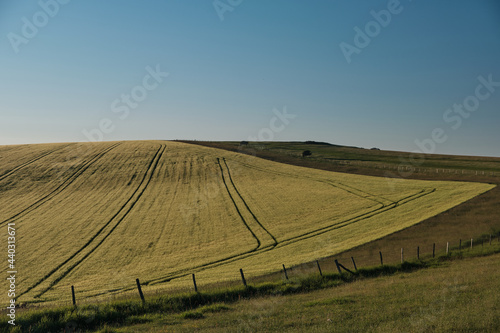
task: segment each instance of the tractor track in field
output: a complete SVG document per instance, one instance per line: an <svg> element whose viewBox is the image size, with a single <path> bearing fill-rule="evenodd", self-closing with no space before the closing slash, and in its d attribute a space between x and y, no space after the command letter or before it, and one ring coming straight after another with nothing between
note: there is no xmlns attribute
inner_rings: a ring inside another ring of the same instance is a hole
<svg viewBox="0 0 500 333"><path fill-rule="evenodd" d="M434 189L427 191L423 190L421 193L414 194L386 207L381 207L377 209L343 221L296 236L280 241L277 246L269 247L265 247L258 250L245 251L245 252L221 259L211 262L173 272L166 276L159 278L148 280L143 282L144 285L153 285L167 282L176 279L191 275L193 272L197 272L237 261L266 252L271 251L277 247L284 247L306 239L314 237L346 226L372 217L401 206L403 204L417 199L434 192L436 190ZM127 288L115 289L113 290L115 291L121 292L134 289L134 287Z"/></svg>
<svg viewBox="0 0 500 333"><path fill-rule="evenodd" d="M366 197L331 183L327 181L315 179L311 177L306 177L317 181L322 182L368 200L374 201L380 204L381 206L373 210L353 217L345 220L339 221L333 224L309 231L302 234L281 240L274 245L261 248L257 248L228 257L193 267L179 270L171 273L163 277L144 281L144 285L152 285L171 281L172 280L190 275L194 271L199 271L219 266L240 260L272 250L277 247L282 247L335 230L386 212L407 203L432 193L437 189L425 189L419 192L395 201L384 199L392 202L390 204L386 204L375 199L373 199L375 196L367 192L350 187L355 190L369 195L371 197ZM274 172L278 174L300 178L300 177L284 173ZM241 197L240 193L236 190L239 196ZM233 198L232 202L236 205ZM219 166L222 168L218 160ZM129 289L121 289L124 291Z"/></svg>
<svg viewBox="0 0 500 333"><path fill-rule="evenodd" d="M346 192L364 199L376 202L386 207L386 203L377 198L381 198L392 203L393 205L394 201L385 198L381 196L376 196L368 192L358 189L354 187L343 184L339 182L334 182L324 179L307 176L306 175L300 176L283 172L276 171L263 168L251 165L237 161L233 162L238 163L246 167L250 168L264 172L270 173L274 173L274 174L298 179L305 178L326 184L337 188ZM364 193L368 195L368 196L361 195L360 193Z"/></svg>
<svg viewBox="0 0 500 333"><path fill-rule="evenodd" d="M382 207L376 209L376 210L365 213L353 218L339 222L335 224L316 229L302 234L297 236L291 237L284 240L280 243L280 246L285 246L299 241L317 236L333 230L339 229L352 224L366 219L383 213L402 206L402 205L425 196L435 192L436 189L430 189L428 190L423 190L420 192L401 199L397 201L392 204Z"/></svg>
<svg viewBox="0 0 500 333"><path fill-rule="evenodd" d="M285 246L332 231L380 214L431 193L436 189L429 191L424 190L418 193L399 200L387 205L375 199L372 194L353 188L349 190L328 181L307 177L331 185L368 200L374 201L382 206L376 209L345 220L292 237L283 240L279 242L262 224L253 213L237 188L235 184L225 158L219 159L218 157L217 162L221 171L221 178L229 196L239 216L258 244L255 248L224 258L196 266L178 270L161 277L143 281L143 285L153 285L168 282L172 280L188 276L192 273L201 271L234 262L270 251L277 247ZM132 195L116 214L81 248L21 294L19 296L24 295L41 284L52 276L64 266L88 248L104 230L108 226L119 216L122 211L125 212L111 229L89 252L68 267L47 287L37 293L34 297L39 298L55 286L59 282L93 253L111 234L126 217L140 198L148 186L151 180L165 149L163 144L156 153L143 177L141 183ZM262 230L273 239L274 244L261 247L262 243L244 218L231 192L230 187L240 200ZM136 288L127 286L122 288L114 288L112 293L118 293ZM283 175L300 178L299 176L284 174ZM366 193L368 197L360 194L355 192ZM138 189L145 184L141 191ZM136 199L132 200L137 193ZM223 164L226 169L224 173Z"/></svg>
<svg viewBox="0 0 500 333"><path fill-rule="evenodd" d="M256 251L261 246L261 242L253 230L252 230L243 216L234 199L230 191L224 176L224 171L220 162L219 158L217 158L217 163L220 169L221 173L222 180L228 194L240 218L247 229L248 229L252 236L257 242L257 246L253 249L248 252L251 252Z"/></svg>
<svg viewBox="0 0 500 333"><path fill-rule="evenodd" d="M229 168L224 158L222 159L225 166L229 181L233 189L241 200L247 210L258 225L272 240L273 244L268 245L261 247L262 243L243 216L230 190L224 174L224 169L220 162L220 158L217 158L217 163L221 172L221 179L234 206L240 218L245 226L249 231L254 239L258 242L255 248L224 258L212 262L189 268L180 270L169 274L168 277L164 277L143 282L144 285L166 282L172 279L188 275L194 269L202 269L210 266L212 267L248 257L248 256L270 250L274 248L278 245L278 241L262 224L251 210L237 189L232 178Z"/></svg>
<svg viewBox="0 0 500 333"><path fill-rule="evenodd" d="M49 155L55 152L66 148L72 145L74 145L74 143L70 143L72 144L65 145L61 147L47 151L28 161L19 165L16 167L3 173L0 177L0 181L1 181L15 173L25 167Z"/></svg>
<svg viewBox="0 0 500 333"><path fill-rule="evenodd" d="M171 211L175 201L177 197L179 187L181 180L180 182L180 178L175 184L174 188L170 190L173 193L172 198L169 203L168 206L167 213L164 220L168 220ZM164 233L167 223L163 223L159 232L156 238L153 242L154 243L154 247L153 251L156 251L157 248L160 243L159 242L159 241ZM175 171L172 171L172 174L175 174ZM168 166L167 168L167 173L168 171Z"/></svg>
<svg viewBox="0 0 500 333"><path fill-rule="evenodd" d="M395 201L387 199L381 196L376 196L370 193L342 183L338 182L334 182L325 180L315 179L316 181L321 182L340 189L345 191L349 193L365 199L373 201L378 203L385 207L385 206L396 203L395 202ZM359 193L361 193L368 195L366 196ZM385 202L380 199L383 199L387 202ZM310 178L313 179L315 178Z"/></svg>
<svg viewBox="0 0 500 333"><path fill-rule="evenodd" d="M235 184L234 183L230 170L225 158L223 158L223 160L225 167L226 167L230 182L231 182L232 186L240 198L248 212L249 212L260 227L262 229L271 237L274 243L274 244L269 246L275 247L278 243L278 242L274 235L271 234L262 224L255 215L246 202L238 190Z"/></svg>
<svg viewBox="0 0 500 333"><path fill-rule="evenodd" d="M51 200L62 192L84 173L87 169L99 160L105 155L112 150L122 143L116 143L105 149L96 155L91 159L82 165L70 176L61 184L52 191L19 212L4 221L0 222L0 226L1 226L14 221L32 212Z"/></svg>
<svg viewBox="0 0 500 333"><path fill-rule="evenodd" d="M364 199L374 201L381 205L381 207L346 220L320 228L292 237L280 241L279 246L285 246L297 242L297 241L309 238L337 229L359 221L382 213L429 194L433 193L437 189L424 189L416 193L395 201L387 199L381 196L376 196L368 192L337 182L332 182L328 180L306 176L300 176L258 167L244 163L235 161L235 162L254 169L265 172L269 172L284 176L296 178L306 178L332 186ZM390 204L384 203L378 197L390 202ZM368 197L355 192L360 192L369 195Z"/></svg>
<svg viewBox="0 0 500 333"><path fill-rule="evenodd" d="M258 250L245 251L245 252L211 262L193 267L184 269L171 273L167 276L143 282L144 285L152 285L166 282L186 276L190 275L194 271L200 271L240 260L270 251L277 247L283 247L310 238L335 230L380 214L400 206L403 204L417 199L434 192L434 189L427 192L421 192L402 199L403 203L399 203L385 207L381 207L369 212L338 222L335 224L316 229L297 236L291 237L280 241L277 246L262 248Z"/></svg>
<svg viewBox="0 0 500 333"><path fill-rule="evenodd" d="M236 194L243 204L246 210L252 217L252 218L259 228L272 239L273 244L267 245L262 248L262 240L256 234L256 230L252 229L248 221L242 216L242 210L238 206L233 195L230 190L228 184L224 175L224 169L221 162L220 163L220 158L217 158L217 163L221 171L221 177L230 198L243 223L251 233L258 243L258 246L254 249L249 252L251 252L260 250L264 248L274 247L279 243L276 239L262 224L255 215L246 202L238 190L234 182L232 177L231 172L226 162L225 158L221 158L225 167L231 188Z"/></svg>
<svg viewBox="0 0 500 333"><path fill-rule="evenodd" d="M105 225L94 234L86 243L63 262L53 269L42 278L23 292L20 296L35 288L48 279L63 267L92 245L92 242L94 242L112 222L116 220L115 224L111 228L92 248L68 267L45 288L37 293L33 298L39 298L51 289L100 247L104 242L130 213L142 196L148 187L151 181L161 159L166 149L166 145L162 144L156 152L144 174L143 178L138 186L129 198L121 207L108 221Z"/></svg>

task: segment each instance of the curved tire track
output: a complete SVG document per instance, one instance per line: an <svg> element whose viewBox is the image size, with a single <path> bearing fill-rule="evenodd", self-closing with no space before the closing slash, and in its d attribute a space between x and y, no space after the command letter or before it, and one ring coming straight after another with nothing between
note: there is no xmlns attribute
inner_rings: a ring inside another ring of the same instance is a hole
<svg viewBox="0 0 500 333"><path fill-rule="evenodd" d="M55 152L66 148L75 144L71 144L65 145L61 147L54 149L53 149L38 156L10 170L5 172L4 174L0 175L0 181L1 181L10 176L16 172L29 165L51 154Z"/></svg>
<svg viewBox="0 0 500 333"><path fill-rule="evenodd" d="M389 201L391 204L395 202L380 196L376 196L368 192L360 190L354 187L343 184L339 182L333 182L327 179L324 179L307 176L306 175L300 176L283 172L272 170L267 169L248 164L238 161L233 161L249 168L269 173L274 173L274 174L298 179L305 178L319 182L324 183L337 188L346 192L364 199L376 202L386 207L386 203L376 198L381 198L387 201ZM367 194L368 196L363 195L359 193Z"/></svg>
<svg viewBox="0 0 500 333"><path fill-rule="evenodd" d="M266 234L273 240L273 244L261 247L262 243L243 216L241 211L236 202L230 190L224 174L224 169L220 162L220 158L217 158L217 163L221 172L221 178L228 194L238 214L246 228L248 229L252 236L257 241L257 245L255 248L227 257L193 267L179 270L171 273L166 277L144 281L143 284L146 285L152 283L158 283L170 281L172 279L184 276L195 269L201 269L215 266L242 259L252 254L260 253L264 250L268 250L274 248L278 243L275 237L260 223L243 198L237 189L232 179L229 168L226 163L224 157L223 159L229 179L234 191L235 191L248 211Z"/></svg>
<svg viewBox="0 0 500 333"><path fill-rule="evenodd" d="M257 247L235 255L192 267L178 270L170 273L165 276L144 281L143 285L151 285L168 282L172 280L190 275L193 271L199 271L219 266L244 259L249 257L273 250L276 247L287 246L291 244L329 232L366 219L393 209L406 203L432 193L435 189L428 191L424 190L420 192L399 200L388 205L384 204L369 193L353 188L354 190L368 194L368 197L352 192L335 184L309 177L313 180L326 183L368 200L374 201L382 205L374 210L359 215L324 227L309 231L300 235L288 238L278 243L274 236L260 223L248 206L236 187L231 175L225 159L223 161L227 169L227 180L220 160L218 157L217 162L221 171L221 177L230 198L244 224L258 243ZM230 191L228 183L232 185L233 189L237 194L244 204L246 208L260 226L276 243L265 247L261 247L261 242L245 220L242 215ZM93 249L77 262L70 267L59 277L51 283L52 284L34 297L39 297L48 291L62 279L72 270L98 248L118 225L125 216L124 215L112 229ZM117 293L136 288L134 287L124 287L122 288L114 288L112 293ZM79 253L75 253L72 257L56 268L54 272L63 266ZM88 242L85 247L89 246L93 239L98 235ZM84 247L78 251L83 251ZM98 232L101 232L104 227Z"/></svg>
<svg viewBox="0 0 500 333"><path fill-rule="evenodd" d="M270 236L273 241L274 244L269 246L275 247L278 243L277 239L265 228L255 215L246 202L242 196L234 183L230 170L228 166L225 158L223 158L223 161L225 166L227 170L228 176L232 186L240 198L248 212L252 215L253 218L260 227L263 230Z"/></svg>
<svg viewBox="0 0 500 333"><path fill-rule="evenodd" d="M261 244L260 240L255 233L250 227L247 222L243 216L230 191L228 186L224 175L224 171L220 162L219 158L217 158L217 163L219 166L221 173L222 180L229 196L238 214L246 228L249 230L252 236L257 242L257 246L253 249L248 252L251 252L255 251L260 248Z"/></svg>
<svg viewBox="0 0 500 333"><path fill-rule="evenodd" d="M116 143L95 156L90 160L84 164L53 191L39 199L30 205L14 215L4 221L0 222L0 226L1 226L16 220L30 213L49 201L66 189L69 186L81 175L92 165L100 159L109 152L121 144L122 143Z"/></svg>
<svg viewBox="0 0 500 333"><path fill-rule="evenodd" d="M407 203L432 193L437 189L423 190L417 193L401 199L397 201L393 201L388 205L374 198L373 194L352 188L358 191L368 194L371 198L368 198L331 183L309 177L306 177L313 180L326 183L330 185L365 199L378 202L381 206L375 209L357 216L328 225L317 229L311 230L302 234L285 239L272 247L256 248L252 250L243 252L239 254L189 268L179 270L171 273L163 277L149 280L144 282L145 285L162 283L171 281L171 280L187 276L193 272L215 267L232 262L240 260L272 250L276 247L282 247L338 229L342 228L347 226L386 212L401 206ZM293 175L283 174L289 176ZM219 167L220 164L218 159ZM274 172L279 174L279 172Z"/></svg>
<svg viewBox="0 0 500 333"><path fill-rule="evenodd" d="M56 267L20 295L25 294L45 281L53 275L89 247L90 247L92 242L97 241L97 239L112 222L116 220L116 222L108 232L103 235L102 239L98 241L96 245L62 272L59 276L52 281L49 286L37 293L34 297L38 298L50 290L73 270L98 249L120 224L132 210L144 193L147 188L166 149L166 145L162 144L155 154L148 167L139 185L130 197L105 225L94 234L85 244L62 263Z"/></svg>
<svg viewBox="0 0 500 333"><path fill-rule="evenodd" d="M386 212L401 206L407 203L425 196L434 192L435 188L430 190L423 190L420 192L404 198L397 201L390 205L378 208L376 210L365 213L347 220L342 221L332 225L320 228L283 240L280 244L280 246L285 246L299 241L317 236L333 230L339 229L360 221L361 221Z"/></svg>
<svg viewBox="0 0 500 333"><path fill-rule="evenodd" d="M323 234L372 217L393 209L404 204L434 192L434 189L428 192L421 192L406 198L402 199L403 203L396 203L388 207L380 208L337 223L333 225L328 226L286 239L280 242L276 247L282 247L290 245L297 242ZM257 250L247 251L243 253L197 266L176 271L171 273L166 276L159 278L150 280L143 283L145 285L151 284L152 285L171 281L172 280L190 275L194 271L200 271L205 269L212 268L229 263L244 259L256 255L273 250L275 247L267 247Z"/></svg>

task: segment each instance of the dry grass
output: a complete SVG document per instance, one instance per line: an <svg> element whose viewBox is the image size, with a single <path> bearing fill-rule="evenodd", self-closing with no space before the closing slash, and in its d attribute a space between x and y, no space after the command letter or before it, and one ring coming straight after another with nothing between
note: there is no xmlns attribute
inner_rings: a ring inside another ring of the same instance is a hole
<svg viewBox="0 0 500 333"><path fill-rule="evenodd" d="M500 322L498 315L500 285L496 276L500 258L498 254L493 256L455 261L450 265L408 273L403 273L371 279L363 279L336 287L288 296L270 296L245 300L229 306L229 311L212 314L205 314L202 319L179 319L173 316L150 316L145 318L147 323L113 329L113 332L191 332L199 330L206 332L399 332L497 332Z"/></svg>
<svg viewBox="0 0 500 333"><path fill-rule="evenodd" d="M402 264L363 268L352 274L345 273L341 275L324 272L323 277L318 274L297 277L295 271L289 280L254 284L246 288L240 286L216 290L150 297L143 304L137 297L98 304L53 307L39 310L27 309L18 314L15 328L9 325L5 316L0 322L5 331L58 332L97 330L101 332L176 332L201 330L208 331L325 331L400 331L409 332L432 331L497 331L499 323L497 313L499 303L496 295L500 286L494 274L499 258L500 243L496 241L489 245L476 247L433 259L415 260Z"/></svg>
<svg viewBox="0 0 500 333"><path fill-rule="evenodd" d="M69 286L75 285L78 298L121 293L135 288L135 277L142 280L146 294L166 288L190 285L190 273L196 273L200 284L238 279L240 267L251 277L279 270L282 264L295 265L348 250L409 227L449 209L493 188L493 185L476 183L408 180L393 180L357 175L350 175L281 164L225 151L173 142L137 142L61 145L38 147L26 151L36 151L16 164L10 160L24 155L14 149L0 148L7 157L7 166L3 166L5 177L0 180L0 197L6 208L2 210L1 224L16 222L18 255L16 264L20 273L17 282L21 301L69 301Z"/></svg>
<svg viewBox="0 0 500 333"><path fill-rule="evenodd" d="M352 256L360 267L380 264L379 251L383 253L384 263L396 263L400 261L400 250L404 247L406 258L414 258L417 254L417 246L424 255L430 255L434 242L436 246L436 251L445 251L447 241L451 247L458 247L459 240L477 239L482 235L498 235L500 231L500 220L498 216L498 203L500 199L500 186L495 188L472 199L412 226L355 248L320 260L321 265L330 270L335 270L334 259L350 265ZM348 147L290 142L259 142L242 149L259 157L288 164L324 170L383 177L390 181L394 178L386 178L389 172L380 166L396 168L409 161L411 154L403 152L379 151ZM500 177L481 172L488 169L497 174L500 170L500 158L464 156L436 155L424 155L422 167L429 168L429 172L420 172L400 175L394 170L390 171L390 177L399 176L405 179L428 180L438 180L500 184ZM242 151L237 142L206 142L196 141L191 143L233 151ZM308 263L297 268L305 273L317 271L316 263ZM300 152L310 148L315 158L301 158ZM436 173L434 168L452 168L460 171L445 173ZM348 164L352 160L365 162L356 165ZM469 173L461 174L462 169L472 171ZM267 276L257 280L265 280L273 277ZM338 163L332 163L333 159Z"/></svg>

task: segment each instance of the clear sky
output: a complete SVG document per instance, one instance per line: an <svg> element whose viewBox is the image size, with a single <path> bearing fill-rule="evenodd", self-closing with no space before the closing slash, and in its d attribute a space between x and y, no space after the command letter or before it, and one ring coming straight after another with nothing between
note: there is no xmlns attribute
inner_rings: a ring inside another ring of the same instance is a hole
<svg viewBox="0 0 500 333"><path fill-rule="evenodd" d="M126 1L122 0L49 0L33 1L1 0L0 8L0 144L101 140L156 139L240 140L256 139L291 140L313 140L368 148L473 155L500 156L500 5L498 1L393 0L389 1L203 0Z"/></svg>

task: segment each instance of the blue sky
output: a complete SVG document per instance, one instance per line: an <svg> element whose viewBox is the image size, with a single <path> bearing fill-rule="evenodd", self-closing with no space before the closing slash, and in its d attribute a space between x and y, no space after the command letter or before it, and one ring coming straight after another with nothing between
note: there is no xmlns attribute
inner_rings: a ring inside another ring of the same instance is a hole
<svg viewBox="0 0 500 333"><path fill-rule="evenodd" d="M389 1L309 1L279 0L134 1L60 0L23 1L6 0L0 3L0 144L102 140L157 139L244 140L251 138L281 140L313 140L369 148L471 155L500 156L500 4L496 1L393 0ZM452 107L466 103L468 109L459 112ZM352 53L345 57L346 46Z"/></svg>

